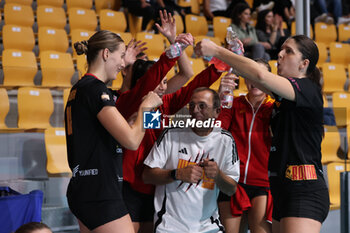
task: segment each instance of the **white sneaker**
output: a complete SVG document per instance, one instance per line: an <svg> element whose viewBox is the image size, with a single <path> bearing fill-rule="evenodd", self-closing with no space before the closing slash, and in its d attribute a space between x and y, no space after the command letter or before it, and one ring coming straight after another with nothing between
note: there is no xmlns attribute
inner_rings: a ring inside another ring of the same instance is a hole
<svg viewBox="0 0 350 233"><path fill-rule="evenodd" d="M275 3L271 1L267 4L261 4L258 8L257 6L257 11L259 12L264 10L268 10L269 8L269 10L273 9Z"/></svg>
<svg viewBox="0 0 350 233"><path fill-rule="evenodd" d="M315 18L314 20L315 24L317 22L326 22L328 15L327 17L327 13L324 13L320 15Z"/></svg>
<svg viewBox="0 0 350 233"><path fill-rule="evenodd" d="M350 22L350 18L343 17L339 17L338 20L338 21L337 25L344 24L349 24Z"/></svg>
<svg viewBox="0 0 350 233"><path fill-rule="evenodd" d="M325 21L325 23L330 24L334 24L334 19L332 17L328 16L327 17Z"/></svg>

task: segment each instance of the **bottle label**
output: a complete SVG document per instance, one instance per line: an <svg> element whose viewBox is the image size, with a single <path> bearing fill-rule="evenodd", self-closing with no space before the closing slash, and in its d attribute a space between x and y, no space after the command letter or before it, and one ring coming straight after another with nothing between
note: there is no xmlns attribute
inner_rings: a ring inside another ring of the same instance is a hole
<svg viewBox="0 0 350 233"><path fill-rule="evenodd" d="M224 108L231 108L232 106L233 101L234 97L232 93L233 92L227 91L226 91L222 93L221 100L221 106Z"/></svg>

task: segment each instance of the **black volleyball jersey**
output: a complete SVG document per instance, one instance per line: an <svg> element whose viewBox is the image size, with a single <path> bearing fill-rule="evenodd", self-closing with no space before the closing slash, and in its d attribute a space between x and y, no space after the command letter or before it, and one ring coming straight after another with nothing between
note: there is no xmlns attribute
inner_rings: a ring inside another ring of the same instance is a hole
<svg viewBox="0 0 350 233"><path fill-rule="evenodd" d="M295 93L295 101L290 101L275 95L276 100L274 106L271 123L272 139L269 161L269 168L270 176L276 176L280 177L282 182L287 185L293 185L293 190L299 191L301 190L305 191L326 188L323 173L321 161L321 144L323 132L323 100L321 90L317 85L307 78L288 78L292 85Z"/></svg>
<svg viewBox="0 0 350 233"><path fill-rule="evenodd" d="M87 74L73 86L70 93L65 111L65 123L68 157L69 165L72 171L72 177L69 184L66 197L81 201L121 199L121 188L123 179L122 172L122 148L117 142L102 125L96 116L104 106L110 106L115 107L116 97L111 90L107 88L103 82L91 74Z"/></svg>

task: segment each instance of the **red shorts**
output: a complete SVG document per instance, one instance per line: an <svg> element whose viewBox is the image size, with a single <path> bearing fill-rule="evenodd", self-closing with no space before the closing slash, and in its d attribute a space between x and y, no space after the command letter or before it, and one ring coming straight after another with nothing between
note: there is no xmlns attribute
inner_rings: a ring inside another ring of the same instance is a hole
<svg viewBox="0 0 350 233"><path fill-rule="evenodd" d="M231 198L230 204L231 206L231 211L232 215L237 217L242 215L243 211L244 211L248 210L251 206L251 199L252 199L257 196L262 195L267 195L267 200L266 217L266 221L272 223L272 215L273 205L271 193L269 188L264 187L252 186L247 186L246 184L244 188L241 184L237 184L237 189L235 193ZM250 197L248 195L246 189L253 189L259 193L261 194L254 195ZM259 192L262 191L264 192Z"/></svg>

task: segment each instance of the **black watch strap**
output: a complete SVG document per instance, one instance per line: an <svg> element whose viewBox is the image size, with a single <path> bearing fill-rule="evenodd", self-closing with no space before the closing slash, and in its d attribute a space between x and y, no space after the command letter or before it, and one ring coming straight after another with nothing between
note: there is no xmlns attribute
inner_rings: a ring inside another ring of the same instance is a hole
<svg viewBox="0 0 350 233"><path fill-rule="evenodd" d="M177 180L176 175L177 169L173 169L172 171L171 169L170 175L173 180Z"/></svg>

